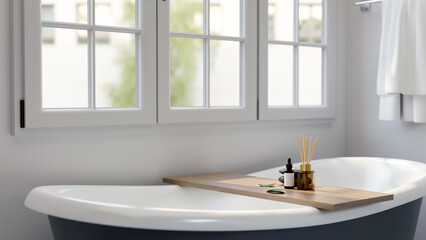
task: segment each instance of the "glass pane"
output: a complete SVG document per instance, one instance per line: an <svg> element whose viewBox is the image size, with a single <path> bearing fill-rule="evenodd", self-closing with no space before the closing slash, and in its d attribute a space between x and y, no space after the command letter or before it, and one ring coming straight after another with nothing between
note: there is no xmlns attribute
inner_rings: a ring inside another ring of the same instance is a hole
<svg viewBox="0 0 426 240"><path fill-rule="evenodd" d="M76 23L78 22L77 18L76 7L81 4L85 6L77 11L85 11L87 16L87 1L85 0L43 0L41 1L42 7L42 21L50 21L67 22ZM49 12L43 10L47 7L50 8ZM87 23L87 21L79 23Z"/></svg>
<svg viewBox="0 0 426 240"><path fill-rule="evenodd" d="M268 52L268 106L293 106L293 46L275 45L270 44Z"/></svg>
<svg viewBox="0 0 426 240"><path fill-rule="evenodd" d="M54 21L55 17L54 19L54 9L53 5L42 5L42 19L48 21Z"/></svg>
<svg viewBox="0 0 426 240"><path fill-rule="evenodd" d="M42 42L46 44L53 44L54 42L54 29L52 28L43 28L42 31L43 31L42 36ZM53 21L54 19L54 12L53 5L43 5L42 8L42 19L48 21Z"/></svg>
<svg viewBox="0 0 426 240"><path fill-rule="evenodd" d="M98 25L110 26L131 27L135 27L135 0L111 0L107 1L103 0L101 1L96 1L95 8L95 24Z"/></svg>
<svg viewBox="0 0 426 240"><path fill-rule="evenodd" d="M54 36L55 32L53 28L42 28L42 43L45 44L53 44L55 41Z"/></svg>
<svg viewBox="0 0 426 240"><path fill-rule="evenodd" d="M110 33L111 42L107 44L96 44L96 56L95 60L96 68L96 107L100 108L121 107L121 108L136 107L136 102L135 97L136 93L135 86L136 81L135 66L135 34L117 33ZM95 32L95 35L102 33L100 32Z"/></svg>
<svg viewBox="0 0 426 240"><path fill-rule="evenodd" d="M302 105L318 106L322 105L322 48L306 47L300 47L299 50L299 104Z"/></svg>
<svg viewBox="0 0 426 240"><path fill-rule="evenodd" d="M87 4L78 4L77 7L77 22L80 23L87 23L88 21L88 17Z"/></svg>
<svg viewBox="0 0 426 240"><path fill-rule="evenodd" d="M236 106L240 106L240 42L210 40L210 45L210 106L215 107Z"/></svg>
<svg viewBox="0 0 426 240"><path fill-rule="evenodd" d="M44 28L42 33L50 32L54 32L56 38L54 44L42 44L42 74L43 108L88 108L88 50L87 45L78 44L75 37L76 30Z"/></svg>
<svg viewBox="0 0 426 240"><path fill-rule="evenodd" d="M170 28L172 32L202 33L203 33L203 0L170 0Z"/></svg>
<svg viewBox="0 0 426 240"><path fill-rule="evenodd" d="M170 50L171 63L171 107L200 107L204 106L204 100L203 61L203 39L178 38L171 38L171 52Z"/></svg>
<svg viewBox="0 0 426 240"><path fill-rule="evenodd" d="M268 35L270 40L293 41L294 39L294 28L293 23L294 25L293 15L294 11L293 4L294 0L269 0L268 4Z"/></svg>
<svg viewBox="0 0 426 240"><path fill-rule="evenodd" d="M214 35L236 36L240 36L240 0L210 0L210 33Z"/></svg>
<svg viewBox="0 0 426 240"><path fill-rule="evenodd" d="M83 3L85 4L78 4L77 7L77 22L83 24L88 23L88 19L87 4ZM78 30L77 33L78 43L83 44L87 44L88 42L88 36L85 30Z"/></svg>
<svg viewBox="0 0 426 240"><path fill-rule="evenodd" d="M303 42L320 43L322 38L321 34L322 28L322 0L300 0L299 4L299 41Z"/></svg>

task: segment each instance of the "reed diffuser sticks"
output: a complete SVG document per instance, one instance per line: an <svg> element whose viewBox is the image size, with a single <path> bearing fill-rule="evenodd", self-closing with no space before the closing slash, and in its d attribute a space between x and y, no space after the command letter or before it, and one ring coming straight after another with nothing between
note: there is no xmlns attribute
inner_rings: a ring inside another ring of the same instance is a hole
<svg viewBox="0 0 426 240"><path fill-rule="evenodd" d="M314 172L311 168L311 161L318 142L318 138L316 138L314 142L312 137L310 139L306 137L297 137L297 140L302 162L300 169L301 171L297 173L297 190L315 190L314 177Z"/></svg>
<svg viewBox="0 0 426 240"><path fill-rule="evenodd" d="M309 138L305 137L297 137L297 140L300 154L302 162L302 165L310 165L310 164L319 139L317 137L314 143L314 145L312 145L313 141L313 137L312 136L309 142Z"/></svg>

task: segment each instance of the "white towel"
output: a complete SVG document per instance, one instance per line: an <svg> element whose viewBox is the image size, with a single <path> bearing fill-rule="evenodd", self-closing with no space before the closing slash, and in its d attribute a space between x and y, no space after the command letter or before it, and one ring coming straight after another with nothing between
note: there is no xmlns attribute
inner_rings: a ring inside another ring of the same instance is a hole
<svg viewBox="0 0 426 240"><path fill-rule="evenodd" d="M382 34L379 63L377 88L377 92L380 97L380 107L379 120L400 120L426 123L426 0L383 0L382 7Z"/></svg>

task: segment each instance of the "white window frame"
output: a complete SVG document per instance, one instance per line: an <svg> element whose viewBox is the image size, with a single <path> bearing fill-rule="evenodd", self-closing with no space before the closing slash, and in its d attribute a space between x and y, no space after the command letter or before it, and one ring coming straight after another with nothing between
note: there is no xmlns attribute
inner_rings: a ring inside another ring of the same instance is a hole
<svg viewBox="0 0 426 240"><path fill-rule="evenodd" d="M267 80L268 70L268 30L267 26L268 14L268 0L243 0L245 8L241 16L247 20L244 30L245 34L245 42L243 68L241 75L245 80L241 90L241 101L242 107L218 108L202 108L170 109L170 71L169 48L170 44L169 17L169 1L141 0L144 5L139 11L145 10L138 21L152 24L142 25L140 33L143 37L142 48L139 54L141 82L140 89L142 98L140 100L142 108L109 110L104 109L96 110L89 110L43 111L41 102L41 0L11 1L11 53L12 120L12 135L20 135L36 131L39 127L48 127L127 125L148 123L207 122L228 121L306 119L329 119L335 117L336 97L337 17L337 0L326 0L324 11L323 37L326 44L325 50L323 75L324 106L318 107L268 108L267 104L268 84ZM25 130L21 126L20 100L25 100ZM113 27L114 32L122 29ZM33 11L39 7L40 11ZM258 17L260 25L258 30Z"/></svg>
<svg viewBox="0 0 426 240"><path fill-rule="evenodd" d="M180 123L230 121L244 121L257 120L257 0L241 0L241 27L242 37L228 37L216 36L208 34L185 34L170 33L170 1L158 1L158 119L159 123ZM217 107L205 108L207 107L175 108L171 107L170 92L170 36L181 36L190 37L190 35L199 39L204 39L204 41L211 39L216 40L227 40L232 39L244 42L241 49L243 58L240 61L242 65L240 90L240 107ZM204 0L204 15L208 20L209 4L209 0ZM203 24L208 26L208 22Z"/></svg>
<svg viewBox="0 0 426 240"><path fill-rule="evenodd" d="M283 120L306 119L330 119L335 117L336 113L336 69L337 25L337 0L323 0L322 44L299 42L298 35L299 16L298 11L298 7L294 7L294 42L273 41L268 39L268 0L261 0L259 3L259 120ZM282 107L268 106L268 43L282 44L295 47L295 53L297 53L299 46L313 47L321 47L323 51L322 65L322 106L298 106L298 54L294 55L294 63L293 100L296 105ZM299 6L299 0L294 0L294 6Z"/></svg>
<svg viewBox="0 0 426 240"><path fill-rule="evenodd" d="M53 22L41 21L41 0L24 0L24 73L25 123L25 128L84 126L115 125L124 125L150 123L156 123L156 28L155 24L156 18L156 0L135 0L139 17L134 28L93 25L95 0L88 0L88 7L92 17L87 24ZM42 109L42 87L41 58L42 54L41 35L42 26L89 30L89 34L93 35L88 42L89 83L89 109ZM95 82L94 58L95 54L94 34L95 30L135 34L136 38L136 97L136 108L95 108ZM33 10L40 9L40 11Z"/></svg>

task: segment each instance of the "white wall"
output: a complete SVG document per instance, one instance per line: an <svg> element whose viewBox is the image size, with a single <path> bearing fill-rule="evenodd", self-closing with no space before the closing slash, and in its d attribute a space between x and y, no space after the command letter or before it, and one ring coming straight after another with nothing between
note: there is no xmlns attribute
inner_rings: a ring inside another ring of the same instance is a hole
<svg viewBox="0 0 426 240"><path fill-rule="evenodd" d="M321 139L315 156L317 158L345 156L345 57L345 39L340 39L338 67L338 106L337 117L333 122L301 124L282 122L258 122L179 125L159 125L127 127L56 130L47 130L35 135L15 137L10 135L10 102L9 21L9 0L0 0L0 239L9 240L48 240L52 238L46 217L25 208L23 204L26 195L32 188L42 185L65 184L160 184L163 176L186 174L213 171L226 171L245 173L277 166L284 163L284 159L290 156L297 159L298 152L296 141L296 135L317 136ZM339 3L341 11L340 31L344 37L344 3Z"/></svg>
<svg viewBox="0 0 426 240"><path fill-rule="evenodd" d="M370 13L361 13L359 8L353 6L353 0L348 0L347 5L347 124L347 152L348 156L366 156L389 157L415 160L426 163L426 124L417 124L398 122L387 122L378 120L378 111L379 99L376 95L376 80L380 42L381 30L381 4L374 5ZM417 229L416 240L421 240L426 239L426 201L424 201Z"/></svg>

